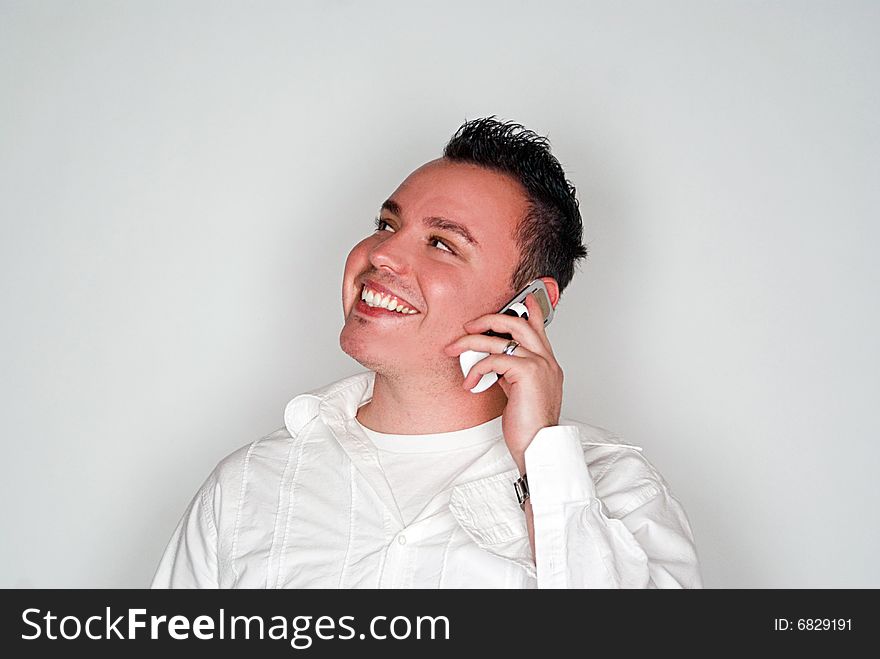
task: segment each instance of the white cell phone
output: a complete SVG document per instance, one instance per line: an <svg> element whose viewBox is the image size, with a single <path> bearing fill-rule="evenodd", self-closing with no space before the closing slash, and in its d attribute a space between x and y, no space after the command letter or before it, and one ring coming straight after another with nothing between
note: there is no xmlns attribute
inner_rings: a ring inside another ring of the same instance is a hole
<svg viewBox="0 0 880 659"><path fill-rule="evenodd" d="M528 310L524 303L525 298L531 293L535 296L544 317L544 328L553 320L554 312L545 284L541 279L534 279L522 289L501 308L498 313L517 316L528 319ZM475 364L489 355L489 353L467 350L459 356L461 368L465 378ZM471 389L471 393L481 393L497 382L500 376L492 371L483 375L479 382ZM496 336L512 340L511 334L490 331L482 333L489 336Z"/></svg>

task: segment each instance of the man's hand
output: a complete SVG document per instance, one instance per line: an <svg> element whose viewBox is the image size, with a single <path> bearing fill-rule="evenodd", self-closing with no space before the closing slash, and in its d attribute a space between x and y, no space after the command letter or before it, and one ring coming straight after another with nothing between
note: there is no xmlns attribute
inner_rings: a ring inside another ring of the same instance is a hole
<svg viewBox="0 0 880 659"><path fill-rule="evenodd" d="M529 320L503 314L486 314L463 325L469 333L445 348L446 355L456 356L467 350L491 353L470 370L462 385L467 390L473 388L484 374L493 371L503 376L498 381L508 399L502 418L502 430L509 450L521 473L525 471L524 451L541 428L558 425L561 409L563 390L563 372L555 358L543 324L543 315L532 293L523 300L528 310ZM508 342L505 338L482 335L487 330L511 335L519 344L512 355L501 354Z"/></svg>

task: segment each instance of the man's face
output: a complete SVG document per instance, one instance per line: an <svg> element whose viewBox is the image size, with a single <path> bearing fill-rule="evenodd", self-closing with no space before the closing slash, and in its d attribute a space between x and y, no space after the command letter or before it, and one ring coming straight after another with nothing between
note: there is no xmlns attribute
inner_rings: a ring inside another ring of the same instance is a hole
<svg viewBox="0 0 880 659"><path fill-rule="evenodd" d="M364 366L389 377L417 374L436 381L462 378L457 359L442 354L445 346L466 333L462 324L481 315L495 312L515 293L510 286L511 275L520 255L513 234L528 205L523 188L514 179L481 167L438 159L416 169L394 192L380 211L381 228L352 248L345 265L342 295L345 323L340 336L341 348ZM417 313L403 313L369 306L360 298L365 285L379 292L392 294ZM473 244L452 228L456 224L473 238Z"/></svg>

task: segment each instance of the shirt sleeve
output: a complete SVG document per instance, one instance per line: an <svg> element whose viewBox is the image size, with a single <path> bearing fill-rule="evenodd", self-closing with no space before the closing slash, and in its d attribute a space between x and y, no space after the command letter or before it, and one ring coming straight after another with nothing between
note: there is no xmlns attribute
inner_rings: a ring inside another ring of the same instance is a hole
<svg viewBox="0 0 880 659"><path fill-rule="evenodd" d="M218 486L213 473L194 497L175 530L168 544L152 581L151 588L156 589L219 588L218 565L218 535L213 505Z"/></svg>
<svg viewBox="0 0 880 659"><path fill-rule="evenodd" d="M636 482L614 483L615 475L610 471L604 476L614 488L629 489L626 504L610 517L604 503L597 497L596 488L586 463L578 429L574 426L552 426L540 430L524 453L534 522L537 588L701 588L702 584L692 532L683 508L669 492L664 482L640 455L627 457L638 462L639 472ZM630 470L622 469L631 482ZM633 451L622 446L620 451Z"/></svg>

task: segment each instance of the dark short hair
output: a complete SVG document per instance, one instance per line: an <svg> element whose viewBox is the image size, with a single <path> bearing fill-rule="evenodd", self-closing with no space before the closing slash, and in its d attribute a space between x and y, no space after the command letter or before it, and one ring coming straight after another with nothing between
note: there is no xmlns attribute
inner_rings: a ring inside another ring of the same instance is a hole
<svg viewBox="0 0 880 659"><path fill-rule="evenodd" d="M575 188L567 179L561 165L551 153L549 140L515 123L498 121L494 116L466 121L456 132L444 148L443 157L451 161L474 164L511 176L523 186L528 200L528 210L515 229L515 238L520 250L520 259L512 274L511 287L518 290L537 277L551 276L558 282L560 293L573 279L576 263L587 256L587 249L582 243L583 225Z"/></svg>

